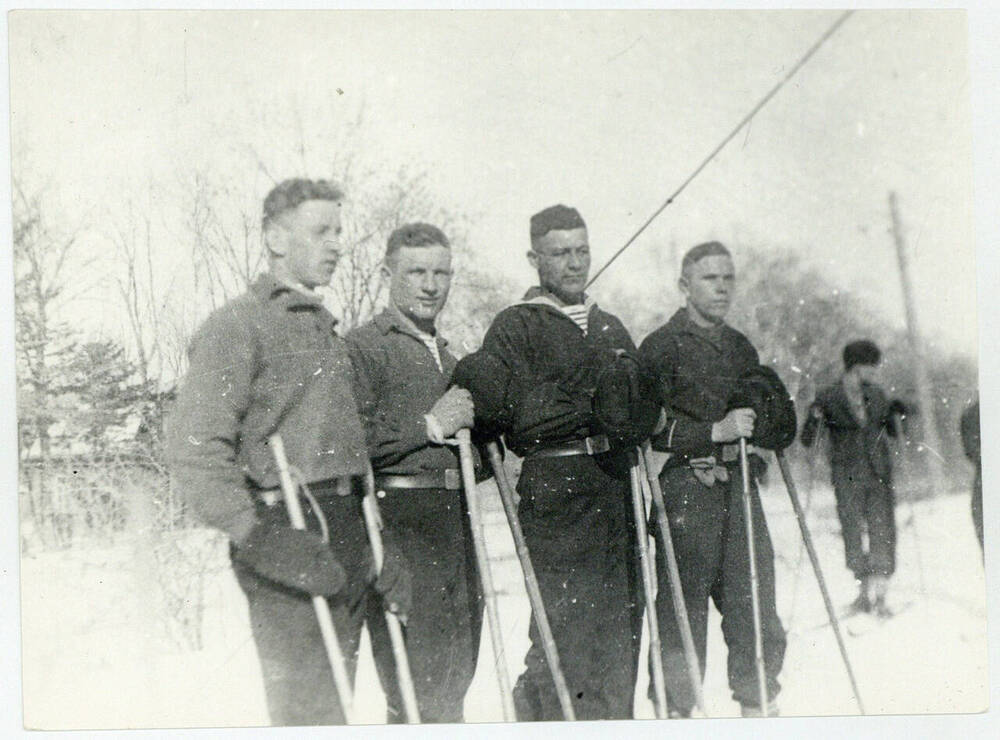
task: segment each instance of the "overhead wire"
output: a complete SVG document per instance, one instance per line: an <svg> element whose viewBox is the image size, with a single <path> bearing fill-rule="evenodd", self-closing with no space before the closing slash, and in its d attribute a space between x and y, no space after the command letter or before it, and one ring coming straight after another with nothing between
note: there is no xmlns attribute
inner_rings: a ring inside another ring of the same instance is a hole
<svg viewBox="0 0 1000 740"><path fill-rule="evenodd" d="M837 19L817 40L796 63L743 118L737 125L701 162L695 169L680 185L589 280L586 287L591 286L648 227L687 187L708 165L801 69L816 53L839 29L855 11L849 10L842 13Z"/></svg>

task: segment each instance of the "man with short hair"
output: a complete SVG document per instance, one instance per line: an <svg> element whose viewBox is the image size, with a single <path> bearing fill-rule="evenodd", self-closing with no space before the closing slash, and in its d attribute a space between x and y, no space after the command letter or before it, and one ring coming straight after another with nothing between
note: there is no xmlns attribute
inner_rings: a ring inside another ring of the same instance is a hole
<svg viewBox="0 0 1000 740"><path fill-rule="evenodd" d="M294 179L277 184L264 201L262 229L270 268L242 295L211 314L190 343L190 366L167 427L173 482L202 522L229 535L232 564L248 603L252 630L259 654L271 721L275 725L343 724L344 720L311 597L326 596L349 672L353 675L363 615L360 601L375 573L360 506L358 477L366 471L364 438L350 384L351 368L346 348L315 288L329 283L341 255L341 191L329 181ZM280 433L295 479L311 488L310 506L303 503L308 529L297 531L289 524L269 437ZM381 576L373 583L388 607L404 616L409 609L408 574L397 551L389 545Z"/></svg>
<svg viewBox="0 0 1000 740"><path fill-rule="evenodd" d="M517 489L520 499L518 510L577 719L623 719L631 716L641 628L641 603L630 497L628 450L649 432L641 414L641 397L634 393L638 372L629 335L619 319L600 309L584 292L591 259L586 225L577 210L559 204L533 215L530 224L531 248L527 256L540 281L518 303L496 315L479 352L460 361L454 382L473 391L478 426L505 436L506 447L524 458ZM514 692L519 720L562 719L562 713L535 622L530 627L531 645Z"/></svg>
<svg viewBox="0 0 1000 740"><path fill-rule="evenodd" d="M700 666L704 672L709 598L721 613L723 634L728 650L728 676L733 698L740 703L744 717L762 714L755 663L754 636L747 530L742 503L742 479L739 455L739 439L753 440L759 412L744 398L744 379L763 375L757 351L744 335L726 323L736 278L730 251L719 242L708 242L691 248L683 258L679 287L687 302L666 324L650 334L641 344L639 354L643 371L655 386L657 399L664 413L651 440L652 450L670 454L659 473L680 574L680 579ZM775 605L774 555L755 480L750 481L764 661L769 703L780 691L778 679L787 642ZM656 556L658 582L657 609L670 712L675 717L688 717L694 705L664 554L658 549ZM751 453L751 469L760 470L764 460ZM794 439L795 423L793 413L790 430L777 430ZM776 714L776 705L769 705L768 715Z"/></svg>
<svg viewBox="0 0 1000 740"><path fill-rule="evenodd" d="M859 594L852 606L855 611L872 612L882 617L891 616L886 600L889 580L895 570L896 550L895 496L892 483L892 456L887 439L897 435L895 415L905 416L905 408L900 401L889 401L884 392L874 381L875 373L881 361L881 351L871 340L858 340L845 345L842 355L845 370L838 382L821 390L811 406L799 440L808 448L814 443L821 423L828 429L830 438L830 469L844 542L846 566L853 572L859 587Z"/></svg>
<svg viewBox="0 0 1000 740"><path fill-rule="evenodd" d="M473 405L469 391L448 385L456 360L435 328L435 320L447 301L452 275L450 242L437 226L412 222L397 229L389 237L381 273L389 283L389 305L369 323L348 333L347 341L355 373L355 391L375 475L381 513L386 532L406 556L413 574L414 604L406 629L408 652L422 722L462 722L464 696L474 676L478 654L482 613L477 571L456 453L443 441L473 423ZM368 617L374 655L387 697L390 722L405 721L395 667L380 603L373 599Z"/></svg>

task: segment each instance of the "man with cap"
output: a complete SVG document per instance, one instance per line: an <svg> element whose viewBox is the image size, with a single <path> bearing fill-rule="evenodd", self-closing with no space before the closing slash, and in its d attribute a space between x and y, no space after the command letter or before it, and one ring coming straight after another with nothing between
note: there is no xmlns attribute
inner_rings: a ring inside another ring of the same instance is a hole
<svg viewBox="0 0 1000 740"><path fill-rule="evenodd" d="M478 428L505 435L506 447L524 459L517 488L520 499L518 511L577 719L617 719L631 717L641 626L641 603L629 491L629 448L649 432L643 425L633 342L620 320L599 308L584 292L590 264L587 227L577 210L558 204L531 217L529 262L538 274L540 284L495 318L479 351L461 361L453 379L473 392ZM562 719L562 715L539 633L532 622L525 670L513 689L519 720Z"/></svg>
<svg viewBox="0 0 1000 740"><path fill-rule="evenodd" d="M436 330L435 321L448 298L452 274L450 241L438 227L416 222L396 229L389 237L381 274L389 281L389 305L369 323L348 333L347 341L355 373L355 389L374 472L379 505L385 529L407 557L413 577L413 608L406 627L407 647L421 718L425 722L462 722L464 696L474 676L478 654L482 613L477 571L455 450L443 441L473 423L473 405L469 391L447 385L457 362ZM368 623L376 662L387 696L390 722L404 721L395 666L379 600L372 597Z"/></svg>
<svg viewBox="0 0 1000 740"><path fill-rule="evenodd" d="M895 570L896 530L891 455L887 437L896 437L897 429L893 415L905 416L905 408L900 401L889 401L884 392L874 381L875 372L881 361L881 350L870 340L858 340L845 345L842 355L845 370L839 381L821 390L810 408L800 439L804 446L813 446L821 423L829 430L831 475L844 542L846 565L853 572L859 587L859 594L851 607L858 612L874 612L881 617L891 616L886 600L889 579Z"/></svg>
<svg viewBox="0 0 1000 740"><path fill-rule="evenodd" d="M375 575L360 505L359 478L366 470L364 437L351 388L351 366L345 345L315 289L329 283L341 254L341 190L326 180L291 179L274 186L263 203L263 235L270 267L245 293L209 315L190 344L190 367L167 425L173 484L183 492L195 516L229 536L232 565L248 604L253 635L258 650L271 722L276 725L342 724L344 720L311 597L326 596L349 671L353 675L364 610L363 597ZM278 471L268 440L279 433L296 480L311 490L310 506L303 504L308 526L304 531L293 529L285 512ZM397 550L388 542L384 567L374 586L388 607L404 617L409 608L409 575Z"/></svg>
<svg viewBox="0 0 1000 740"><path fill-rule="evenodd" d="M746 337L725 322L734 290L735 272L729 249L717 241L695 246L684 255L679 286L687 304L643 341L639 351L641 366L653 385L663 413L650 442L654 451L670 454L659 473L692 634L702 671L705 665L709 598L721 613L723 634L728 650L728 676L733 698L740 703L744 717L762 715L755 663L754 632L746 523L741 498L743 485L739 455L740 438L778 449L794 439L796 424L787 394L774 373L760 367L758 353ZM763 650L769 716L777 713L773 700L781 689L778 680L787 640L775 606L774 554L755 481L750 480ZM656 558L658 582L657 609L670 715L688 717L694 706L680 632L677 625L665 556L658 548ZM763 466L762 458L750 454L751 471L758 473ZM766 418L769 429L755 423Z"/></svg>

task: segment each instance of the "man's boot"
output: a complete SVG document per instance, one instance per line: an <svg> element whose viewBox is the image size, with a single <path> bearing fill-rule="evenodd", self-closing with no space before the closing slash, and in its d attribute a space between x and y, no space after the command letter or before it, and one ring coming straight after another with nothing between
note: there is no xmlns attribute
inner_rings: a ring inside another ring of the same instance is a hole
<svg viewBox="0 0 1000 740"><path fill-rule="evenodd" d="M893 612L887 607L886 600L889 580L887 576L881 575L871 577L873 586L874 598L874 613L880 618L889 618L893 616Z"/></svg>
<svg viewBox="0 0 1000 740"><path fill-rule="evenodd" d="M759 705L741 704L741 716L745 718L760 718L764 716ZM777 704L775 700L770 700L767 706L767 717L777 717L780 713Z"/></svg>
<svg viewBox="0 0 1000 740"><path fill-rule="evenodd" d="M857 580L859 590L859 594L850 607L852 613L867 613L871 612L873 607L872 589L872 578L865 576Z"/></svg>

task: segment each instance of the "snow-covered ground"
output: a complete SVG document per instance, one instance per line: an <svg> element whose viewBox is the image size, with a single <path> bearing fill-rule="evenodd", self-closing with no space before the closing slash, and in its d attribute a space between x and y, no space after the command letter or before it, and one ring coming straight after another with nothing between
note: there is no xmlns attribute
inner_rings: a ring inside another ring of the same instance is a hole
<svg viewBox="0 0 1000 740"><path fill-rule="evenodd" d="M45 729L262 725L268 723L263 690L243 597L226 563L222 542L201 534L208 548L203 650L183 650L165 637L167 624L146 543L137 542L23 557L21 568L24 714L27 727ZM978 545L973 534L966 495L955 494L910 505L902 497L896 513L899 523L899 568L889 599L899 614L885 624L854 625L845 636L868 714L961 713L985 711L988 701L985 586ZM783 716L853 714L858 711L800 539L790 504L781 488L766 489L764 502L777 556L779 610L789 636L779 702ZM500 601L508 670L513 680L520 671L526 647L530 612L510 536L491 483L481 490L488 501L487 539ZM854 599L854 581L843 565L842 548L830 490L818 487L812 497L810 525L834 602L841 608ZM712 613L705 692L708 712L714 717L736 716L739 707L730 699L725 672L725 651L717 614ZM478 673L465 703L468 721L502 720L490 640L484 635ZM365 641L356 686L363 721L383 722L384 702ZM637 689L636 717L651 718L654 710L646 697L647 676L643 670Z"/></svg>

